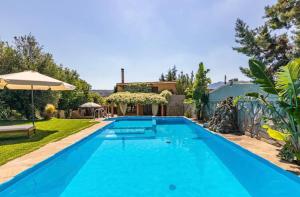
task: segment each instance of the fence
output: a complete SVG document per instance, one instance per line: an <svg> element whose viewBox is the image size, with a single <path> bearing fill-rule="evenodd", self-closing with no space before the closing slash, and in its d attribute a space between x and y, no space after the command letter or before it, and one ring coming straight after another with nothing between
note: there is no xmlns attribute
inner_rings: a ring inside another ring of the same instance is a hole
<svg viewBox="0 0 300 197"><path fill-rule="evenodd" d="M272 113L266 106L255 100L251 100L249 101L239 101L237 104L237 122L239 129L242 133L248 134L252 137L263 138L270 140L269 136L268 135L265 131L266 130L261 128L264 123L264 119L265 117L273 119L277 118L276 114ZM204 112L205 118L208 119L212 117L215 112L217 105L220 102L214 101L210 101L205 107ZM273 124L270 120L267 124Z"/></svg>

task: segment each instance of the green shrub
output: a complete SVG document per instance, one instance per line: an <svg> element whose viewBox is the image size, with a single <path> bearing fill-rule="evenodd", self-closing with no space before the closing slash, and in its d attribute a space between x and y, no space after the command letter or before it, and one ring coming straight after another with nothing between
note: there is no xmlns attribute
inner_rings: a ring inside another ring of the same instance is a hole
<svg viewBox="0 0 300 197"><path fill-rule="evenodd" d="M20 114L17 110L13 110L8 107L4 102L0 102L0 119L3 120L19 120L24 119L24 118L21 113Z"/></svg>
<svg viewBox="0 0 300 197"><path fill-rule="evenodd" d="M184 101L184 104L195 104L195 100L194 100L191 98L186 98L188 99L184 99L183 103Z"/></svg>
<svg viewBox="0 0 300 197"><path fill-rule="evenodd" d="M166 100L169 100L172 95L172 93L168 90L163 90L160 94L160 96L164 97Z"/></svg>
<svg viewBox="0 0 300 197"><path fill-rule="evenodd" d="M286 143L282 148L279 153L280 158L287 161L291 162L294 161L296 156L295 155L293 151L292 152L292 148L290 144L291 143Z"/></svg>
<svg viewBox="0 0 300 197"><path fill-rule="evenodd" d="M88 95L88 99L86 99L90 102L93 102L99 104L103 104L104 102L104 98L99 94L95 92L89 92Z"/></svg>
<svg viewBox="0 0 300 197"><path fill-rule="evenodd" d="M185 111L184 116L188 118L192 118L192 112L190 110L186 110L188 111Z"/></svg>
<svg viewBox="0 0 300 197"><path fill-rule="evenodd" d="M45 118L48 119L52 118L56 110L55 106L52 104L47 104L45 107Z"/></svg>

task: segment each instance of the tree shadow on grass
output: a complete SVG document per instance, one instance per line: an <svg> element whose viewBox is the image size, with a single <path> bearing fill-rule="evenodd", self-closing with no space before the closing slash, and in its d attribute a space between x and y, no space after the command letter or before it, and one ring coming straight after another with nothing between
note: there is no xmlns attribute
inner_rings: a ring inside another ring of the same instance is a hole
<svg viewBox="0 0 300 197"><path fill-rule="evenodd" d="M30 137L30 138L27 137L27 133L21 134L6 134L0 135L0 146L6 145L10 145L22 143L27 143L40 141L44 138L57 132L59 132L55 130L36 130L36 133L33 133Z"/></svg>

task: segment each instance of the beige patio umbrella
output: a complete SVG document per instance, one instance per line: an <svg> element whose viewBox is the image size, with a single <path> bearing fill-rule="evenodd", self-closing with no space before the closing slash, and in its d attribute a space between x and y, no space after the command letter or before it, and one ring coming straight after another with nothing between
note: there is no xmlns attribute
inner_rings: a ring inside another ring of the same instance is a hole
<svg viewBox="0 0 300 197"><path fill-rule="evenodd" d="M32 122L34 126L34 116L35 112L34 103L34 90L50 90L55 91L74 90L75 86L72 85L58 80L39 73L34 71L25 71L23 72L13 73L4 75L0 75L0 89L9 88L7 89L18 90L31 90L32 113Z"/></svg>
<svg viewBox="0 0 300 197"><path fill-rule="evenodd" d="M93 102L88 102L86 103L85 103L79 106L81 108L99 108L102 106Z"/></svg>

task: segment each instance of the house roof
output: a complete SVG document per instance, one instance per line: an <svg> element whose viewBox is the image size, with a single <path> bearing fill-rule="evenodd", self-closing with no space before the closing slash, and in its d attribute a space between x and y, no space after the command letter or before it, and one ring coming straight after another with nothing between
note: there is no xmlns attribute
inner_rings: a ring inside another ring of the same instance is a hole
<svg viewBox="0 0 300 197"><path fill-rule="evenodd" d="M231 83L229 82L228 82L225 84L224 82L220 81L219 82L213 83L209 85L208 84L208 89L212 92L217 90L222 87L226 86L230 86ZM235 84L253 84L252 82L248 81L233 81L232 83Z"/></svg>
<svg viewBox="0 0 300 197"><path fill-rule="evenodd" d="M263 94L266 94L260 87L258 84L255 84L248 81L239 81L241 82L236 81L231 84L230 83L219 87L220 88L215 89L210 91L209 96L210 101L220 101L225 99L228 97L244 96L247 94L245 93L256 92ZM274 97L269 95L268 100L274 100Z"/></svg>
<svg viewBox="0 0 300 197"><path fill-rule="evenodd" d="M213 83L208 85L208 89L210 90L214 90L219 88L220 87L225 85L226 84L222 81L218 81L220 82Z"/></svg>

